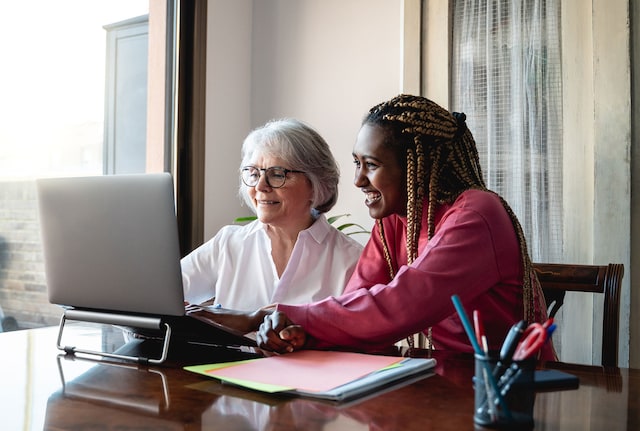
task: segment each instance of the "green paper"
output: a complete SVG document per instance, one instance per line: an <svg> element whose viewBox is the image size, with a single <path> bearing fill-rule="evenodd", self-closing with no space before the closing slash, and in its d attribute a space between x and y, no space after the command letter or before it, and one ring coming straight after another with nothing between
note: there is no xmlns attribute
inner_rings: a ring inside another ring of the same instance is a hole
<svg viewBox="0 0 640 431"><path fill-rule="evenodd" d="M185 370L221 380L221 381L230 383L252 389L264 392L271 393L281 392L294 390L295 388L276 385L266 384L245 380L232 378L225 378L216 376L212 371L218 370L224 368L254 361L258 359L250 359L248 360L222 363L208 364L184 367Z"/></svg>

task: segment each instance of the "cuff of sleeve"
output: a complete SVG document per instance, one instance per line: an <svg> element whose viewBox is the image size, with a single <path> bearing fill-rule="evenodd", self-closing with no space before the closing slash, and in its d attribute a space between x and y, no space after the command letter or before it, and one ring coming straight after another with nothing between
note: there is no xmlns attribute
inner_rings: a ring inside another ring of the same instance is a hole
<svg viewBox="0 0 640 431"><path fill-rule="evenodd" d="M276 304L275 310L284 313L292 322L305 328L308 326L308 305L298 305Z"/></svg>
<svg viewBox="0 0 640 431"><path fill-rule="evenodd" d="M306 337L305 348L307 349L322 348L322 343L311 334L308 332L309 313L309 309L308 305L295 305L277 304L275 309L285 314L294 324L299 325L306 331Z"/></svg>

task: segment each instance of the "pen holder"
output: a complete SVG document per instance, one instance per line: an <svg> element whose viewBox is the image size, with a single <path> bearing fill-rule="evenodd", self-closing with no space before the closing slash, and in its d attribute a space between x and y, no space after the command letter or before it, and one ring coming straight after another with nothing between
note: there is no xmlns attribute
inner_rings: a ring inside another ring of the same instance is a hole
<svg viewBox="0 0 640 431"><path fill-rule="evenodd" d="M494 357L475 354L474 394L474 423L483 427L502 429L531 429L533 425L533 409L535 398L534 383L535 359L520 361L516 361L503 365Z"/></svg>

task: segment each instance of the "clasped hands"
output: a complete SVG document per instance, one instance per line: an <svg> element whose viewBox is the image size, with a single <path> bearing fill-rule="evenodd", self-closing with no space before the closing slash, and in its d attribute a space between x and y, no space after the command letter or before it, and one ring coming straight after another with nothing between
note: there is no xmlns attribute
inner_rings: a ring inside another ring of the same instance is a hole
<svg viewBox="0 0 640 431"><path fill-rule="evenodd" d="M293 322L283 313L279 311L273 311L272 313L265 315L263 321L256 334L256 341L259 348L280 353L289 353L304 348L307 340L307 335L303 328Z"/></svg>
<svg viewBox="0 0 640 431"><path fill-rule="evenodd" d="M251 312L217 308L201 305L196 305L185 303L185 311L189 314L204 314L209 319L223 325L237 330L243 333L248 333L256 330L256 343L260 349L281 353L291 352L304 348L307 338L306 332L300 325L296 325L283 313L270 306Z"/></svg>

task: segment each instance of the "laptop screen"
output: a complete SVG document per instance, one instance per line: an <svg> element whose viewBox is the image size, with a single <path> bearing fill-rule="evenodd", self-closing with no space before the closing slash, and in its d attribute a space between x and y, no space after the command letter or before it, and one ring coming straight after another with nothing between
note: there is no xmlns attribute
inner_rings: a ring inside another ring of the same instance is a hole
<svg viewBox="0 0 640 431"><path fill-rule="evenodd" d="M172 176L167 173L36 179L40 222L49 302L63 306L75 308L175 316L184 315L184 309L177 224L175 209Z"/></svg>

